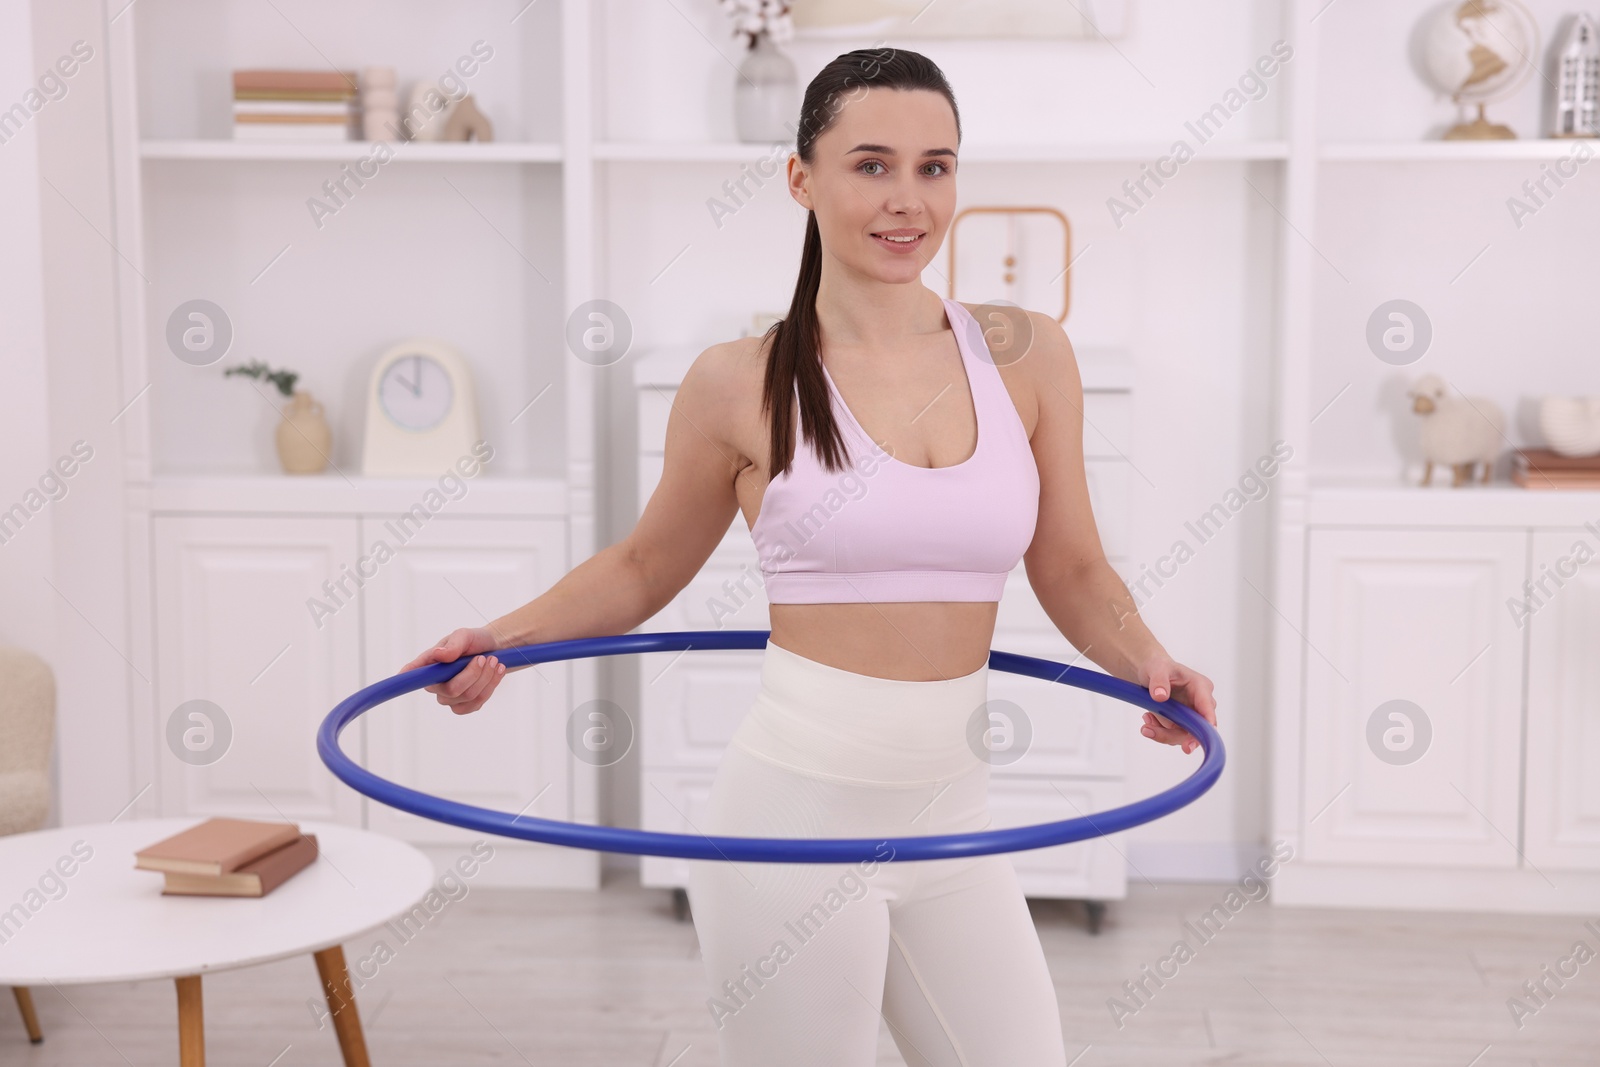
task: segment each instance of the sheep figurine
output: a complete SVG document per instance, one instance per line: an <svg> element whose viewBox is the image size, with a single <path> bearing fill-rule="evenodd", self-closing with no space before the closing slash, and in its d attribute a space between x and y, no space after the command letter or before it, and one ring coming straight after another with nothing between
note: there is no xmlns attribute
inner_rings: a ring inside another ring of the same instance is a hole
<svg viewBox="0 0 1600 1067"><path fill-rule="evenodd" d="M1421 484L1430 485L1434 464L1447 465L1452 469L1452 486L1461 486L1472 479L1478 464L1483 464L1481 482L1489 482L1495 460L1504 442L1505 417L1498 405L1488 398L1452 395L1443 379L1432 373L1418 378L1407 394L1412 400L1412 411L1421 417L1420 443L1426 463Z"/></svg>

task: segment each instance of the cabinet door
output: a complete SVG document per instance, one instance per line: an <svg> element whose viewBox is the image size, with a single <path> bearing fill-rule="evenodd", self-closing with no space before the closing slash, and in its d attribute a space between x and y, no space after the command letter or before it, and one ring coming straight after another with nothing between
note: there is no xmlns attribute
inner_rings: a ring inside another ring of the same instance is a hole
<svg viewBox="0 0 1600 1067"><path fill-rule="evenodd" d="M1304 656L1306 684L1303 813L1307 861L1513 869L1517 865L1521 721L1522 637L1505 606L1523 581L1528 536L1521 532L1470 530L1318 530L1311 531Z"/></svg>
<svg viewBox="0 0 1600 1067"><path fill-rule="evenodd" d="M1529 653L1526 800L1526 856L1538 868L1600 870L1600 775L1593 770L1600 762L1600 560L1578 561L1595 553L1595 538L1586 530L1536 532L1533 543L1533 573L1543 585L1527 603L1534 612L1523 619L1530 635Z"/></svg>
<svg viewBox="0 0 1600 1067"><path fill-rule="evenodd" d="M569 707L568 665L550 662L507 674L493 698L479 711L461 717L438 705L430 693L413 693L376 708L367 717L369 764L374 772L424 792L483 807L553 819L570 819L569 768L565 739ZM393 527L377 519L362 519L362 552L371 557L380 541L396 550L364 585L368 682L394 674L421 651L458 626L480 626L539 595L561 578L565 556L565 523L559 520L459 519L435 517L402 544ZM369 827L421 844L464 843L480 834L403 813L373 801L368 810Z"/></svg>
<svg viewBox="0 0 1600 1067"><path fill-rule="evenodd" d="M156 517L154 521L158 736L160 740L163 815L219 815L276 820L317 819L360 825L362 798L331 776L315 753L315 733L326 713L360 686L359 604L344 596L335 602L321 586L357 557L357 522L347 518L225 517ZM346 750L360 752L362 723L345 731ZM208 745L227 745L222 756L209 763ZM207 700L222 713L192 704Z"/></svg>

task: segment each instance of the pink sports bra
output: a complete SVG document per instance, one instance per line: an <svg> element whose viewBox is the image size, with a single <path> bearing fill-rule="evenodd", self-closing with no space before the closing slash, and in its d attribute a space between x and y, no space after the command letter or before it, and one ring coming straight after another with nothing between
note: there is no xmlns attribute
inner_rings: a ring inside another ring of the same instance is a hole
<svg viewBox="0 0 1600 1067"><path fill-rule="evenodd" d="M974 317L959 302L943 299L972 394L978 428L975 452L960 464L927 469L892 458L856 421L824 366L824 373L847 446L849 466L829 473L803 436L797 441L794 460L782 476L768 483L752 533L769 603L844 603L911 601L1000 601L1007 574L1014 569L1034 537L1039 499L1039 476L1027 434Z"/></svg>

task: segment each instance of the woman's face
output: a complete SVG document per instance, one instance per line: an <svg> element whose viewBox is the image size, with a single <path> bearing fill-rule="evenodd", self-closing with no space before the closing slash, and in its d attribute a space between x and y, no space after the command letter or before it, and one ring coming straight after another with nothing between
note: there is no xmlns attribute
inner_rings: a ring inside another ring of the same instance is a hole
<svg viewBox="0 0 1600 1067"><path fill-rule="evenodd" d="M847 92L836 101L839 111L831 126L815 140L810 166L791 155L788 176L791 194L801 205L815 211L824 251L849 269L874 280L890 283L914 282L939 249L955 209L956 125L953 109L943 95L933 91L877 88Z"/></svg>

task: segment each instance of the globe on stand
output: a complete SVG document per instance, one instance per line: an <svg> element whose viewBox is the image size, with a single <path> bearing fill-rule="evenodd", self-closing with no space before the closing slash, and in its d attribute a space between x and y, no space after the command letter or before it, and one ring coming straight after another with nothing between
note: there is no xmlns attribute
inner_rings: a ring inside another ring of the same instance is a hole
<svg viewBox="0 0 1600 1067"><path fill-rule="evenodd" d="M1458 105L1476 105L1477 115L1474 121L1454 124L1442 137L1448 140L1515 139L1517 135L1507 126L1489 122L1484 112L1487 104L1505 99L1520 88L1533 72L1539 48L1539 32L1536 20L1519 0L1455 0L1429 15L1419 27L1420 63L1429 81Z"/></svg>

